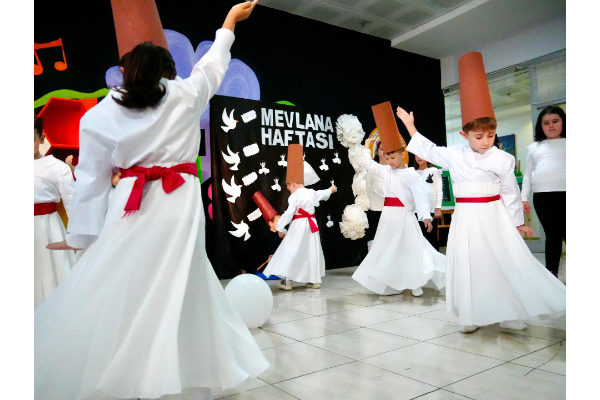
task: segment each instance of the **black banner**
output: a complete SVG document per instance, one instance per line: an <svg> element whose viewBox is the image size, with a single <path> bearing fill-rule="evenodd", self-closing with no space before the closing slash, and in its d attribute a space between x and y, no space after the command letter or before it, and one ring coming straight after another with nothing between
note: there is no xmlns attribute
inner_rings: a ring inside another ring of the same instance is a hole
<svg viewBox="0 0 600 400"><path fill-rule="evenodd" d="M304 146L305 160L319 177L319 181L308 187L317 190L330 188L332 179L339 189L328 201L320 203L315 212L327 269L346 267L358 265L367 252L366 240L352 240L344 238L339 227L344 208L354 202L351 186L354 171L348 160L348 151L337 140L335 125L338 116L326 112L310 110L300 107L221 96L214 96L210 103L212 176L203 186L211 185L213 191L204 197L209 214L207 218L207 253L219 277L223 278L233 276L239 268L251 273L264 262L257 247L260 237L269 233L268 225L260 214L252 196L256 191L260 191L281 215L287 208L287 201L290 193L286 188L286 174L287 144L299 143Z"/></svg>

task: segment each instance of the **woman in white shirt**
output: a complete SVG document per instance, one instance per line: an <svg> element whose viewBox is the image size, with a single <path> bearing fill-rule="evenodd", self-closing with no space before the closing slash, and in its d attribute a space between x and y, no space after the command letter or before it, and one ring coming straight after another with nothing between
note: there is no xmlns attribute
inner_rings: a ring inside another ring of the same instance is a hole
<svg viewBox="0 0 600 400"><path fill-rule="evenodd" d="M441 170L437 168L432 164L425 160L417 156L415 156L414 168L421 177L426 186L429 190L429 197L430 211L433 217L432 219L433 229L429 233L421 220L419 222L423 235L438 252L439 250L439 242L437 234L438 220L442 215L441 210L443 195L443 187L441 175Z"/></svg>
<svg viewBox="0 0 600 400"><path fill-rule="evenodd" d="M189 78L180 80L161 78L165 68L157 46L148 42L137 45L125 62L123 87L111 89L111 93L82 117L80 124L80 154L67 242L53 244L53 248L83 248L87 249L67 277L35 312L35 397L41 399L160 398L168 394L170 398L212 399L211 388L228 389L262 373L269 365L249 330L229 301L206 255L204 210L195 162L200 139L198 120L221 83L228 67L235 23L248 18L257 1L237 5L232 8L210 49L194 67ZM120 168L121 178L110 200L112 174L115 168Z"/></svg>
<svg viewBox="0 0 600 400"><path fill-rule="evenodd" d="M367 195L370 203L370 208L367 212L369 227L366 232L366 236L369 248L372 241L374 239L384 203L383 180L377 176L370 172L368 172L366 176ZM373 158L375 162L377 162L382 165L387 165L387 158L381 146L381 142L377 140L374 145L375 154Z"/></svg>
<svg viewBox="0 0 600 400"><path fill-rule="evenodd" d="M528 146L525 173L523 179L521 195L525 213L530 213L529 196L533 191L533 202L535 209L546 235L545 250L546 268L556 276L558 272L563 239L566 243L566 114L559 106L548 106L541 111L535 127L535 142Z"/></svg>

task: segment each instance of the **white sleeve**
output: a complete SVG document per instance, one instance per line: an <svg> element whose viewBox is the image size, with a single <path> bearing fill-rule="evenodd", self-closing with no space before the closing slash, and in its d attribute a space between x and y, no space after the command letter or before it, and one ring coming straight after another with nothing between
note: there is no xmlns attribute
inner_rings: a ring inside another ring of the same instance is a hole
<svg viewBox="0 0 600 400"><path fill-rule="evenodd" d="M363 153L361 157L362 164L366 168L368 172L383 179L387 166L382 165L374 161L371 157L371 151L368 149L363 149Z"/></svg>
<svg viewBox="0 0 600 400"><path fill-rule="evenodd" d="M415 210L418 216L419 221L426 219L431 219L431 206L429 203L429 194L428 189L425 184L421 177L415 172L414 175L411 174L409 183L411 192L412 192L415 206Z"/></svg>
<svg viewBox="0 0 600 400"><path fill-rule="evenodd" d="M329 189L323 189L325 190L320 190L316 191L317 198L318 202L322 201L326 201L329 200L330 197L332 193L333 192Z"/></svg>
<svg viewBox="0 0 600 400"><path fill-rule="evenodd" d="M208 52L202 57L194 67L189 78L174 83L178 84L182 84L187 86L200 103L202 111L220 87L231 59L230 49L233 43L235 36L231 30L222 28L217 30L215 40Z"/></svg>
<svg viewBox="0 0 600 400"><path fill-rule="evenodd" d="M533 170L535 167L532 156L533 150L532 148L528 148L528 154L526 160L525 172L523 176L521 196L522 201L528 201L530 193L532 188L531 181Z"/></svg>
<svg viewBox="0 0 600 400"><path fill-rule="evenodd" d="M68 230L71 234L98 236L103 227L108 204L108 198L112 187L111 182L113 165L112 156L112 149L115 145L110 143L87 127L86 115L80 121L80 148L79 163L77 167L73 198L71 204L71 215L69 219ZM75 246L73 235L67 235L67 242L71 247L82 248L79 243Z"/></svg>
<svg viewBox="0 0 600 400"><path fill-rule="evenodd" d="M436 168L436 171L434 172L434 176L433 178L436 192L435 199L435 207L433 208L440 208L442 207L443 197L443 184L441 174L441 170Z"/></svg>
<svg viewBox="0 0 600 400"><path fill-rule="evenodd" d="M285 227L292 221L294 216L296 212L296 204L295 199L290 196L288 200L288 207L286 211L282 214L278 221L276 225L276 230L280 232L286 233Z"/></svg>
<svg viewBox="0 0 600 400"><path fill-rule="evenodd" d="M450 152L448 148L436 145L418 132L411 138L406 150L436 165L446 168L448 168L450 164L451 156Z"/></svg>
<svg viewBox="0 0 600 400"><path fill-rule="evenodd" d="M516 178L514 173L515 163L514 157L511 157L510 166L507 171L500 176L500 183L501 187L500 192L502 200L511 218L516 226L520 226L524 224L523 206Z"/></svg>
<svg viewBox="0 0 600 400"><path fill-rule="evenodd" d="M73 174L70 168L64 163L60 163L61 170L57 180L59 193L61 197L68 218L71 218L71 208L72 200L74 189L74 183Z"/></svg>

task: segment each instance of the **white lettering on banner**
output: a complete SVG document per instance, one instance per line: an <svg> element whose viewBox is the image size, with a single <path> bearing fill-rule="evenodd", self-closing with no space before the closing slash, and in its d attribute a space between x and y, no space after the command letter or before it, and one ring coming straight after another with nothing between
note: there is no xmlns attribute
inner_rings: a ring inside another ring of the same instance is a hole
<svg viewBox="0 0 600 400"><path fill-rule="evenodd" d="M305 147L313 147L314 149L315 145L314 139L312 133L312 132L308 131L310 132L307 132L306 144Z"/></svg>
<svg viewBox="0 0 600 400"><path fill-rule="evenodd" d="M284 130L285 140L285 146L287 147L292 139L293 134L294 136L294 131L292 130Z"/></svg>
<svg viewBox="0 0 600 400"><path fill-rule="evenodd" d="M333 144L333 137L332 135L328 135L329 139L329 149L334 149Z"/></svg>
<svg viewBox="0 0 600 400"><path fill-rule="evenodd" d="M305 128L306 130L311 129L315 130L315 126L314 125L310 114L307 114L306 119Z"/></svg>
<svg viewBox="0 0 600 400"><path fill-rule="evenodd" d="M323 116L321 115L322 116L315 115L314 117L315 129L320 131L324 131L325 129L323 123Z"/></svg>
<svg viewBox="0 0 600 400"><path fill-rule="evenodd" d="M334 132L332 125L331 118L329 117L327 117L325 123L325 131L329 131Z"/></svg>
<svg viewBox="0 0 600 400"><path fill-rule="evenodd" d="M296 114L296 127L300 129L305 129L304 125L301 124L300 119L300 115L297 111Z"/></svg>
<svg viewBox="0 0 600 400"><path fill-rule="evenodd" d="M290 112L289 114L286 112L284 112L284 114L286 121L286 125L291 128L293 124L294 118L294 112Z"/></svg>
<svg viewBox="0 0 600 400"><path fill-rule="evenodd" d="M317 141L320 142L315 146L320 149L324 149L328 147L327 135L325 133L321 133L321 132L316 134Z"/></svg>
<svg viewBox="0 0 600 400"><path fill-rule="evenodd" d="M275 126L279 127L283 127L284 126L283 121L283 110L275 110Z"/></svg>
<svg viewBox="0 0 600 400"><path fill-rule="evenodd" d="M271 128L265 129L265 127L262 127L261 130L261 142L264 146L266 144L265 141L266 138L268 141L269 146L271 146L271 142L272 130Z"/></svg>
<svg viewBox="0 0 600 400"><path fill-rule="evenodd" d="M262 122L261 126L262 125L271 126L273 125L273 111L274 110L270 109L261 108Z"/></svg>
<svg viewBox="0 0 600 400"><path fill-rule="evenodd" d="M299 138L299 144L304 145L304 136L306 132L304 131L295 131L295 133Z"/></svg>
<svg viewBox="0 0 600 400"><path fill-rule="evenodd" d="M275 129L274 132L274 136L273 140L272 145L276 145L279 144L284 147L284 143L282 138L281 133L279 129Z"/></svg>

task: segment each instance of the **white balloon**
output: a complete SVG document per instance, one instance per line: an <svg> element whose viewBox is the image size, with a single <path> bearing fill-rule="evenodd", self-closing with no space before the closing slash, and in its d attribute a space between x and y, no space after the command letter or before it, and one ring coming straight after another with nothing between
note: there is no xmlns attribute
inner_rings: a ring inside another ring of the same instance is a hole
<svg viewBox="0 0 600 400"><path fill-rule="evenodd" d="M264 324L270 316L273 308L273 298L271 290L267 283L262 279L252 274L241 274L230 281L225 288L225 292L229 300L248 328L256 328Z"/></svg>

